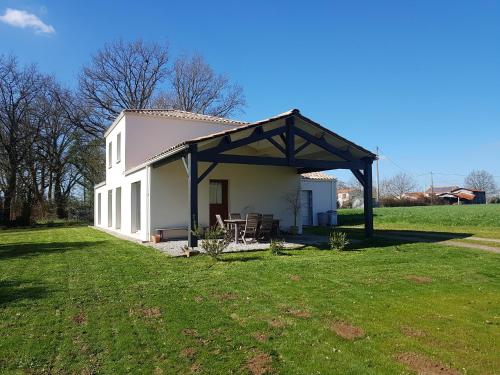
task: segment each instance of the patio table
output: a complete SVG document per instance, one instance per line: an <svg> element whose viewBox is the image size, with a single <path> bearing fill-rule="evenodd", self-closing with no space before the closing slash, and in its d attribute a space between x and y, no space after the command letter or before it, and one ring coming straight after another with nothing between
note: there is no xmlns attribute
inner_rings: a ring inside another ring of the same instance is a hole
<svg viewBox="0 0 500 375"><path fill-rule="evenodd" d="M240 225L244 225L246 222L246 220L244 219L227 219L223 221L233 227L234 227L234 236L235 240L234 243L237 244L238 244L238 240L239 230Z"/></svg>

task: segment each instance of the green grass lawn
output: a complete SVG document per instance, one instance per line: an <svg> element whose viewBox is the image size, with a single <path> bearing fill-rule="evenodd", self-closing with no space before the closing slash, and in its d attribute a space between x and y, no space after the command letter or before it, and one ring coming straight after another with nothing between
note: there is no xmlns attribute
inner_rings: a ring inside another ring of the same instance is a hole
<svg viewBox="0 0 500 375"><path fill-rule="evenodd" d="M376 229L399 230L413 230L435 232L460 232L485 237L500 238L500 204L491 204L487 205L436 206L408 207L380 208L374 208L374 224ZM363 209L342 209L338 211L339 217L339 224L343 226L355 226L363 224Z"/></svg>
<svg viewBox="0 0 500 375"><path fill-rule="evenodd" d="M223 255L223 261L215 263L205 256L170 258L152 249L120 240L90 228L75 227L0 231L0 367L3 373L153 373L157 374L188 373L226 374L235 373L336 374L404 373L411 370L398 360L412 358L413 367L441 364L467 374L494 374L500 367L500 260L499 254L420 243L398 245L382 242L363 245L356 251L336 252L311 248L287 251L287 255L273 256L267 252Z"/></svg>

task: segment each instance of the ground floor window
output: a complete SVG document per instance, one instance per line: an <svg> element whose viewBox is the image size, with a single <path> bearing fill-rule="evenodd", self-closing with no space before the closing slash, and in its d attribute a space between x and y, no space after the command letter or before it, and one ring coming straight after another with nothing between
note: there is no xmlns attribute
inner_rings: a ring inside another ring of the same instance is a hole
<svg viewBox="0 0 500 375"><path fill-rule="evenodd" d="M101 193L98 193L97 202L97 221L98 225L101 225Z"/></svg>
<svg viewBox="0 0 500 375"><path fill-rule="evenodd" d="M131 184L131 232L134 233L140 230L141 228L141 182L139 181Z"/></svg>
<svg viewBox="0 0 500 375"><path fill-rule="evenodd" d="M313 225L312 202L312 191L310 190L302 190L301 193L301 209L302 221L302 225Z"/></svg>
<svg viewBox="0 0 500 375"><path fill-rule="evenodd" d="M108 190L108 203L107 201L108 209L108 227L111 227L112 225L112 190Z"/></svg>
<svg viewBox="0 0 500 375"><path fill-rule="evenodd" d="M121 187L117 187L115 193L115 228L117 229L121 229Z"/></svg>

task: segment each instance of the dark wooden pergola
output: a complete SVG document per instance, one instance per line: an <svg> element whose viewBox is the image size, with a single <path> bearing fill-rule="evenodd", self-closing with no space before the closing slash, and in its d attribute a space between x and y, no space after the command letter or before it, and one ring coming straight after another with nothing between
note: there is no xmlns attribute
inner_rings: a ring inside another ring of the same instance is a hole
<svg viewBox="0 0 500 375"><path fill-rule="evenodd" d="M364 188L364 220L366 237L371 237L373 233L372 170L372 163L376 159L376 155L338 135L300 114L299 110L295 109L275 117L218 133L184 142L154 159L153 167L157 167L181 158L187 171L188 179L188 200L189 208L188 237L189 247L197 246L197 239L193 231L198 222L198 184L220 163L294 167L300 175L307 172L349 168ZM199 165L202 161L209 163L207 168L199 175ZM251 148L252 152L244 155L234 153L244 148Z"/></svg>

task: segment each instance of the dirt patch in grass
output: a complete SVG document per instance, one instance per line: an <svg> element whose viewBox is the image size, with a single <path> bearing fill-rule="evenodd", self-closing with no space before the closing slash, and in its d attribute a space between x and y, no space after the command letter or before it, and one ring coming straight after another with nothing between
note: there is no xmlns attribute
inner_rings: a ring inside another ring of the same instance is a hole
<svg viewBox="0 0 500 375"><path fill-rule="evenodd" d="M307 319L311 317L311 313L307 310L293 309L287 309L285 310L286 314L287 314L297 318L302 318Z"/></svg>
<svg viewBox="0 0 500 375"><path fill-rule="evenodd" d="M72 317L72 321L76 324L78 325L82 325L87 323L87 317L85 313L86 312L81 311L80 312Z"/></svg>
<svg viewBox="0 0 500 375"><path fill-rule="evenodd" d="M460 375L461 373L454 369L449 368L440 363L428 358L426 356L414 353L403 353L396 356L397 361L405 365L415 372L420 375Z"/></svg>
<svg viewBox="0 0 500 375"><path fill-rule="evenodd" d="M338 321L340 322L336 322L331 325L331 330L333 331L339 336L345 339L349 340L353 340L360 337L364 336L364 331L361 327L354 326L346 322Z"/></svg>
<svg viewBox="0 0 500 375"><path fill-rule="evenodd" d="M267 321L270 327L271 326L273 328L282 328L285 326L285 322L283 320L276 318L274 318Z"/></svg>
<svg viewBox="0 0 500 375"><path fill-rule="evenodd" d="M198 303L202 303L204 300L205 299L201 296L195 296L194 299L195 302Z"/></svg>
<svg viewBox="0 0 500 375"><path fill-rule="evenodd" d="M184 329L182 330L182 334L185 336L194 337L198 337L199 335L197 330L196 329L192 329L188 328L189 329Z"/></svg>
<svg viewBox="0 0 500 375"><path fill-rule="evenodd" d="M256 340L260 342L264 342L268 341L269 337L269 335L264 332L254 332L253 334L252 332L252 337L256 339Z"/></svg>
<svg viewBox="0 0 500 375"><path fill-rule="evenodd" d="M422 337L426 336L425 332L421 330L406 326L403 326L402 328L401 326L401 330L404 335L408 337Z"/></svg>
<svg viewBox="0 0 500 375"><path fill-rule="evenodd" d="M405 277L406 280L411 281L418 284L425 284L430 283L432 282L432 278L426 276L410 275Z"/></svg>
<svg viewBox="0 0 500 375"><path fill-rule="evenodd" d="M130 309L129 314L131 316L138 316L144 318L157 318L161 317L161 310L157 307L147 307L141 306L141 307Z"/></svg>
<svg viewBox="0 0 500 375"><path fill-rule="evenodd" d="M270 373L272 370L272 357L268 354L260 352L256 352L247 362L246 367L252 375L262 375Z"/></svg>
<svg viewBox="0 0 500 375"><path fill-rule="evenodd" d="M219 302L221 303L223 302L236 300L237 296L235 293L229 292L225 292L223 293L218 293L214 294L215 299Z"/></svg>
<svg viewBox="0 0 500 375"><path fill-rule="evenodd" d="M299 281L301 281L301 277L298 275L291 275L290 278L290 280L298 282Z"/></svg>
<svg viewBox="0 0 500 375"><path fill-rule="evenodd" d="M200 363L193 363L190 368L191 373L201 373L202 371L202 367Z"/></svg>
<svg viewBox="0 0 500 375"><path fill-rule="evenodd" d="M182 349L180 352L180 356L184 358L193 358L196 353L196 349L191 347L189 347Z"/></svg>

